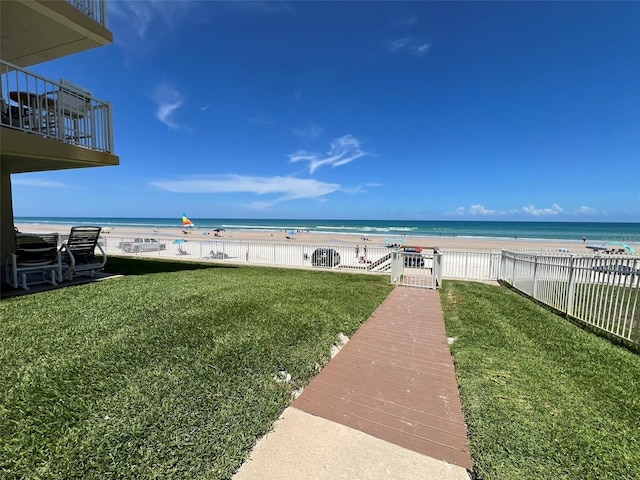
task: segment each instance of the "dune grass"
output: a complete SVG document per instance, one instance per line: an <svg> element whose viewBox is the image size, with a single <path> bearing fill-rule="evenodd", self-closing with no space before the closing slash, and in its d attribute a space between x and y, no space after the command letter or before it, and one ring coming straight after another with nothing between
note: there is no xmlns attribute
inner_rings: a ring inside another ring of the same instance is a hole
<svg viewBox="0 0 640 480"><path fill-rule="evenodd" d="M455 337L452 347L477 476L481 479L582 479L640 479L640 356L584 330L505 288L468 282L446 281L440 291L448 336Z"/></svg>
<svg viewBox="0 0 640 480"><path fill-rule="evenodd" d="M351 335L393 288L385 277L268 268L201 266L183 263L110 258L107 269L114 273L138 273L97 283L2 300L0 309L0 475L3 479L208 478L229 478L248 454L256 439L268 431L282 410L290 403L292 391L306 384L329 359L330 348L339 332ZM273 379L282 369L292 375L292 383L279 383Z"/></svg>

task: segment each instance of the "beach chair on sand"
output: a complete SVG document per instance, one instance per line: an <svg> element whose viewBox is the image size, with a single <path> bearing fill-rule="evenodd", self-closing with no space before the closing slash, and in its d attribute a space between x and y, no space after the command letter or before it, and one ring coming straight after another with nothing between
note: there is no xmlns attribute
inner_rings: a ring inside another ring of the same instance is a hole
<svg viewBox="0 0 640 480"><path fill-rule="evenodd" d="M57 278L61 276L61 258L57 248L58 233L48 234L25 234L16 232L16 246L15 253L8 253L5 268L6 282L15 288L19 287L28 290L30 285L44 283L49 283L55 286Z"/></svg>
<svg viewBox="0 0 640 480"><path fill-rule="evenodd" d="M73 277L81 275L88 275L92 277L98 272L104 268L107 260L107 256L101 245L98 243L101 227L93 226L78 226L72 228L69 237L66 241L60 248L60 252L62 264L62 279L71 280ZM98 259L94 253L97 247L102 256L102 260Z"/></svg>

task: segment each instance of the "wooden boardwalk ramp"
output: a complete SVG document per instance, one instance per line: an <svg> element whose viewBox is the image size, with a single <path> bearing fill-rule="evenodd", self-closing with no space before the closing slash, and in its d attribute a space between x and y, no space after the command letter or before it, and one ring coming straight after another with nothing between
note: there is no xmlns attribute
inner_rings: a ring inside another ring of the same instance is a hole
<svg viewBox="0 0 640 480"><path fill-rule="evenodd" d="M399 446L469 470L473 467L468 445L466 427L461 408L453 362L448 346L438 290L398 286L310 384L293 404L294 408L357 430Z"/></svg>

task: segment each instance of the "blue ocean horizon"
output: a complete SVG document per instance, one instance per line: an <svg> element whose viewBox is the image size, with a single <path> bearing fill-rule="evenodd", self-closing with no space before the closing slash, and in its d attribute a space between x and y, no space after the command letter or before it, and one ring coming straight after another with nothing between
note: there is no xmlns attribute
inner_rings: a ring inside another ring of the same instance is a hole
<svg viewBox="0 0 640 480"><path fill-rule="evenodd" d="M234 219L189 217L198 229L207 230L222 228L229 230L268 231L305 231L336 235L344 234L389 237L399 236L418 237L493 238L517 238L536 240L561 240L618 241L634 243L640 242L640 223L592 222L540 222L508 221L452 221L439 220L435 221L415 220L328 220L306 219ZM96 225L112 227L157 228L161 230L181 229L182 225L182 217L160 218L131 217L15 217L14 222L20 224L33 224Z"/></svg>

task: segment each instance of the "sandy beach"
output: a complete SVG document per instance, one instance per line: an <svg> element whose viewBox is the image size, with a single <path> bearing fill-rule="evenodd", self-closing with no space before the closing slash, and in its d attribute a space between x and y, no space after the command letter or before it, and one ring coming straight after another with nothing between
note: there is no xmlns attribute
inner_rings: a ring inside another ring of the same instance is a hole
<svg viewBox="0 0 640 480"><path fill-rule="evenodd" d="M388 236L365 236L346 234L333 235L310 232L300 232L293 236L284 231L260 231L232 230L220 232L219 236L215 236L213 231L193 228L187 236L178 228L144 228L114 227L103 229L103 237L130 239L141 237L171 240L182 238L189 241L218 241L264 243L285 243L333 246L331 245L381 247ZM576 253L584 253L589 251L584 246L590 242L564 240L512 239L490 238L433 237L395 236L400 241L404 240L403 245L418 246L429 249L435 246L444 249L467 251L485 251L497 249L515 249L556 250L560 248L568 249ZM62 235L68 235L72 225L38 224L16 224L19 231L26 233L49 233L56 232Z"/></svg>
<svg viewBox="0 0 640 480"><path fill-rule="evenodd" d="M391 250L383 245L388 241L406 246L421 247L424 271L411 269L413 273L407 277L419 282L431 281L433 248L437 246L444 255L442 277L447 278L459 278L480 280L495 279L498 262L490 252L499 252L503 249L557 254L561 251L579 256L592 256L593 252L585 247L589 241L554 241L527 239L481 238L397 236L389 237L377 235L329 234L301 231L263 231L232 229L218 233L199 228L193 229L186 235L180 228L128 227L115 226L104 229L98 245L108 256L120 256L154 258L245 265L299 268L336 268L340 270L389 275L391 266ZM64 242L71 230L71 225L35 224L18 224L18 229L24 233L59 233L60 243ZM618 254L607 258L623 259ZM329 257L332 263L326 263Z"/></svg>

